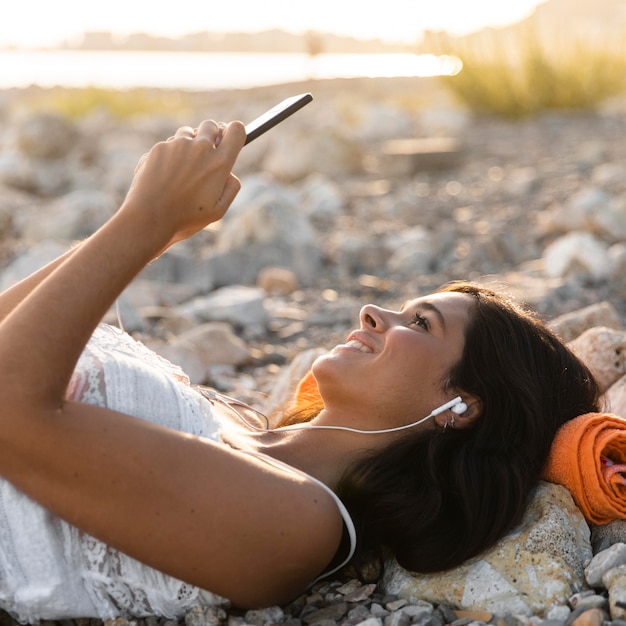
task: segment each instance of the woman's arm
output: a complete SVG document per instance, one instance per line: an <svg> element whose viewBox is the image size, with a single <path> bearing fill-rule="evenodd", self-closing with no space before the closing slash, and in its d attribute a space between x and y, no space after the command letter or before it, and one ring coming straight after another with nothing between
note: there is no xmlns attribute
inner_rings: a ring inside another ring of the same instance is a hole
<svg viewBox="0 0 626 626"><path fill-rule="evenodd" d="M72 248L56 259L3 291L0 295L0 322L37 286L66 259L73 253L76 248Z"/></svg>
<svg viewBox="0 0 626 626"><path fill-rule="evenodd" d="M247 605L281 602L296 593L322 569L335 553L341 534L341 519L330 497L309 481L208 441L169 430L101 408L65 401L64 394L76 361L99 320L133 277L162 250L222 217L238 191L240 182L230 173L246 135L241 123L232 123L222 135L214 122L203 122L196 135L188 128L179 130L173 139L156 145L142 163L122 207L108 223L58 264L0 324L0 474L56 514L126 553L162 571Z"/></svg>

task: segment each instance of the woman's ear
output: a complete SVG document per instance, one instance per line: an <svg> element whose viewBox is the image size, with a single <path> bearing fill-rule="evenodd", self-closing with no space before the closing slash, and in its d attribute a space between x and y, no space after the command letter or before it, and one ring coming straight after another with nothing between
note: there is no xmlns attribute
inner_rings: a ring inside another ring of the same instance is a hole
<svg viewBox="0 0 626 626"><path fill-rule="evenodd" d="M478 397L460 393L464 406L462 411L456 412L453 407L436 416L436 422L438 426L444 429L449 428L463 428L468 426L482 413L482 402ZM461 408L458 404L457 410Z"/></svg>
<svg viewBox="0 0 626 626"><path fill-rule="evenodd" d="M461 413L455 415L455 420L454 427L458 428L462 428L470 425L473 421L479 417L482 412L482 402L478 397L463 395L463 400L466 405L466 409Z"/></svg>

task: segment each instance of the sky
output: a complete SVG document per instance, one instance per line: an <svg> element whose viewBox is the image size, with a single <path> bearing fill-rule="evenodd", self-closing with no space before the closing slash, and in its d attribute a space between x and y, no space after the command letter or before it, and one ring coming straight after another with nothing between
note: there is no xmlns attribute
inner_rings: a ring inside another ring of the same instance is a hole
<svg viewBox="0 0 626 626"><path fill-rule="evenodd" d="M464 34L488 26L501 26L523 19L543 0L393 0L274 0L180 0L171 3L158 0L105 0L97 3L84 0L13 0L9 9L4 11L0 25L0 47L8 46L33 47L55 45L65 40L76 41L84 31L108 31L122 35L138 32L169 36L176 36L191 32L208 31L244 32L279 28L296 33L312 30L342 34L364 39L375 38L391 42L416 43L424 29L443 30L456 34Z"/></svg>

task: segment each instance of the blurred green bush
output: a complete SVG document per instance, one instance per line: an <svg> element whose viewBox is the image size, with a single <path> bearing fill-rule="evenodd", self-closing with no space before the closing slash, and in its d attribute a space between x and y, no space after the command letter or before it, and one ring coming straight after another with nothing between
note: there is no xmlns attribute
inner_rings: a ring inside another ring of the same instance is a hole
<svg viewBox="0 0 626 626"><path fill-rule="evenodd" d="M191 103L184 91L153 90L140 88L125 90L90 87L72 89L68 88L60 88L36 92L30 96L28 104L35 110L52 110L72 119L78 119L83 118L95 112L102 111L115 118L125 119L140 115L153 114L178 114L185 113L189 108Z"/></svg>
<svg viewBox="0 0 626 626"><path fill-rule="evenodd" d="M463 69L455 76L442 76L440 80L459 102L475 113L488 113L511 119L527 117L548 110L591 110L612 96L626 93L626 38L599 41L583 36L568 35L566 30L557 37L540 36L532 30L522 30L513 35L510 31L505 35L494 32L456 40L440 34L431 44L435 46L437 53L457 56L463 63Z"/></svg>

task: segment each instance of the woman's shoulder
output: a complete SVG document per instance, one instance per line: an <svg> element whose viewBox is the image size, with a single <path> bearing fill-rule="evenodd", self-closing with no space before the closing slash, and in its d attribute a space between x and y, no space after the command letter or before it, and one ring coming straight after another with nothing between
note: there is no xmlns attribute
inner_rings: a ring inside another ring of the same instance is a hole
<svg viewBox="0 0 626 626"><path fill-rule="evenodd" d="M248 457L251 463L257 464L265 478L259 477L256 487L259 493L263 493L263 505L257 508L256 520L258 533L274 536L272 549L266 556L267 560L263 565L257 560L255 565L264 570L263 579L270 583L266 596L252 599L252 603L257 602L281 603L291 599L318 578L334 559L340 547L344 531L344 518L337 505L337 499L328 488L315 479L281 462L262 454L236 451ZM280 536L277 541L276 533L279 529ZM251 586L243 591L250 592Z"/></svg>

